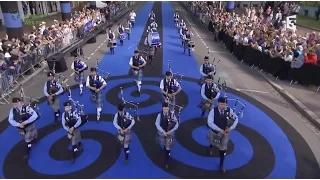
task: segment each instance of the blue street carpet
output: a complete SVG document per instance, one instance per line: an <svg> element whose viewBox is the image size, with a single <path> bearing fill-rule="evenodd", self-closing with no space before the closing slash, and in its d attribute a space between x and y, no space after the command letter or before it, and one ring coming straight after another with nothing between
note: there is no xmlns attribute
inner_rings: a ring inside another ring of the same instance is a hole
<svg viewBox="0 0 320 180"><path fill-rule="evenodd" d="M232 132L225 162L226 174L222 175L218 172L219 156L217 151L212 157L207 154L208 146L206 136L209 130L206 125L206 119L201 117L201 111L197 106L201 99L198 82L199 74L195 58L182 53L181 42L173 21L174 10L169 2L146 2L142 8L137 12L136 26L132 31L132 39L124 41L124 46L117 47L114 55L106 54L100 62L98 66L113 73L104 92L105 100L100 123L96 122L96 108L90 101L90 93L88 89L84 89L84 96L79 96L77 85L72 88L73 98L85 105L84 111L89 117L89 122L80 127L82 135L84 148L74 164L69 164L70 154L70 142L67 138L67 132L60 126L52 127L53 117L53 111L48 105L45 98L41 99L40 107L41 119L36 122L39 136L36 146L32 149L30 158L28 162L23 162L24 148L24 138L18 134L17 129L9 125L7 120L1 121L0 126L0 178L134 178L294 178L319 178L319 169L315 157L310 148L301 135L279 115L258 101L238 91L228 88L228 99L238 99L247 105L243 117L239 121L237 128ZM173 71L186 74L181 83L183 90L177 97L177 104L184 106L181 116L181 123L175 134L175 140L171 155L170 167L167 171L163 165L164 153L161 146L155 141L157 131L155 125L155 119L161 108L159 83L164 73L167 69L167 60L171 61ZM146 30L147 16L152 9L155 13L163 46L157 53L153 63L145 68L141 96L136 96L134 80L128 75L129 68L128 61L136 48L127 49L136 42L140 46ZM123 149L115 137L116 131L112 123L113 117L117 110L117 105L121 102L120 95L120 86L124 91L125 100L139 103L139 115L141 120L136 122L132 132L132 142L130 146L130 163L125 166ZM68 99L67 92L60 97L61 104ZM230 100L228 106L233 107L235 101ZM236 111L241 109L237 106Z"/></svg>

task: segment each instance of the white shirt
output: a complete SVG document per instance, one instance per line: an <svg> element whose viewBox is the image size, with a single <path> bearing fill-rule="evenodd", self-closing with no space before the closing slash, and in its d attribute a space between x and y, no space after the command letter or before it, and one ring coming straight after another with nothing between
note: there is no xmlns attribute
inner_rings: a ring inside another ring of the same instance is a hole
<svg viewBox="0 0 320 180"><path fill-rule="evenodd" d="M102 82L103 85L106 85L107 84L105 80L100 76L99 77L98 75L94 77L94 82L97 78L98 77L100 82ZM88 76L86 82L86 87L90 87L90 76Z"/></svg>
<svg viewBox="0 0 320 180"><path fill-rule="evenodd" d="M162 91L164 88L164 80L163 78L160 82L160 86L159 86ZM174 81L173 85L179 87L180 87L180 86L179 82L175 79L173 79ZM168 81L171 82L171 79Z"/></svg>
<svg viewBox="0 0 320 180"><path fill-rule="evenodd" d="M130 14L129 15L131 20L134 20L136 16L136 13L134 12L130 12Z"/></svg>

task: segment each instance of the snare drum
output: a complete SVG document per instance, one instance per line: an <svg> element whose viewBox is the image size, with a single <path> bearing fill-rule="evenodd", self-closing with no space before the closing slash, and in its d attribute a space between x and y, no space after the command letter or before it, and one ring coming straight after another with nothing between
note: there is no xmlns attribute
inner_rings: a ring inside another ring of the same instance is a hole
<svg viewBox="0 0 320 180"><path fill-rule="evenodd" d="M118 46L117 45L116 40L112 41L111 44L113 46L110 46L114 48Z"/></svg>
<svg viewBox="0 0 320 180"><path fill-rule="evenodd" d="M126 35L124 34L120 34L119 37L121 40L125 40L126 39Z"/></svg>
<svg viewBox="0 0 320 180"><path fill-rule="evenodd" d="M188 44L190 49L193 49L195 46L195 42L193 41L189 41Z"/></svg>

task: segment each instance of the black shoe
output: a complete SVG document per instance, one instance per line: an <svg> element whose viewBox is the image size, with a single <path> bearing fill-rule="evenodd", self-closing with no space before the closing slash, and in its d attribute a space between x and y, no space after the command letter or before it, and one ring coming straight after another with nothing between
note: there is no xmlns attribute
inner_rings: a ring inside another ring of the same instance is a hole
<svg viewBox="0 0 320 180"><path fill-rule="evenodd" d="M167 164L165 164L165 169L168 169L169 167L169 165Z"/></svg>
<svg viewBox="0 0 320 180"><path fill-rule="evenodd" d="M226 171L225 168L222 166L220 166L220 171L223 175Z"/></svg>

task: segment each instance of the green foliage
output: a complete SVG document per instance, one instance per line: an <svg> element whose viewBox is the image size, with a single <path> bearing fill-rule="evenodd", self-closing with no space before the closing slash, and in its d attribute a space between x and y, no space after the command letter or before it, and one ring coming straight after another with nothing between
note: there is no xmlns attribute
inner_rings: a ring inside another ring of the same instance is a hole
<svg viewBox="0 0 320 180"><path fill-rule="evenodd" d="M320 1L303 1L299 3L301 4L299 5L304 6L319 7L320 5Z"/></svg>

